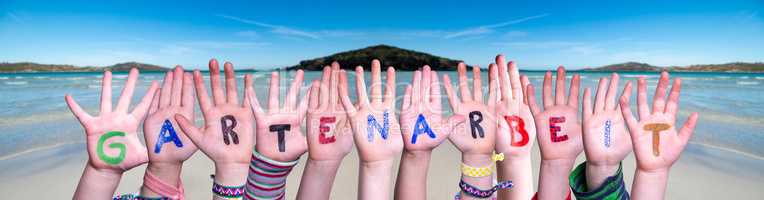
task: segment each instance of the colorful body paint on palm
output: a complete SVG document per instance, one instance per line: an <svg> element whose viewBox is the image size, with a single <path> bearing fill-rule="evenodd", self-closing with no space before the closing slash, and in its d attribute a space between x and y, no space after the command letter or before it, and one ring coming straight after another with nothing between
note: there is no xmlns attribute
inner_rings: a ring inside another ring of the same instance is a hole
<svg viewBox="0 0 764 200"><path fill-rule="evenodd" d="M183 145L180 139L177 135L170 121L166 119L164 122L156 142L154 152L157 154L159 154L161 150L163 144L169 142L174 142L175 146L179 148L183 147Z"/></svg>
<svg viewBox="0 0 764 200"><path fill-rule="evenodd" d="M612 124L611 120L606 120L604 128L604 143L607 148L609 148L611 145L611 132Z"/></svg>
<svg viewBox="0 0 764 200"><path fill-rule="evenodd" d="M524 146L529 142L529 136L526 130L525 129L525 124L523 119L518 116L514 115L510 116L506 116L504 117L510 130L511 140L511 146L519 147ZM520 135L521 138L520 141L517 141L516 133Z"/></svg>
<svg viewBox="0 0 764 200"><path fill-rule="evenodd" d="M289 124L276 124L270 126L269 129L271 132L275 132L277 133L278 141L278 148L280 152L285 152L285 132L291 130L291 125Z"/></svg>
<svg viewBox="0 0 764 200"><path fill-rule="evenodd" d="M115 157L110 156L105 154L104 149L104 143L109 139L113 137L124 137L126 133L119 131L111 131L104 134L99 138L97 146L97 154L99 158L107 164L116 165L120 163L125 159L126 155L126 144L114 142L109 145L109 148L114 149L119 149L119 154Z"/></svg>
<svg viewBox="0 0 764 200"><path fill-rule="evenodd" d="M389 113L386 109L383 114L383 125L380 125L376 119L372 114L369 114L367 118L367 138L369 142L372 142L374 137L373 138L373 133L375 129L379 132L382 138L386 140L388 136L389 124Z"/></svg>
<svg viewBox="0 0 764 200"><path fill-rule="evenodd" d="M652 138L653 136L652 143L652 147L654 156L659 156L660 154L659 146L660 142L660 137L659 133L664 130L668 130L671 126L671 125L664 123L650 123L652 124L647 124L643 126L644 130L653 132L652 133Z"/></svg>
<svg viewBox="0 0 764 200"><path fill-rule="evenodd" d="M234 144L239 144L238 136L236 132L233 131L233 130L237 124L236 119L231 115L226 115L221 118L221 125L223 137L223 140L226 145L230 145L231 140L232 140ZM230 124L228 123L230 120ZM229 138L230 135L230 140Z"/></svg>
<svg viewBox="0 0 764 200"><path fill-rule="evenodd" d="M320 117L319 126L319 143L321 144L325 144L332 143L336 141L336 139L334 135L327 137L327 133L331 131L331 129L327 124L335 123L337 118L333 117Z"/></svg>
<svg viewBox="0 0 764 200"><path fill-rule="evenodd" d="M568 140L568 135L564 135L560 136L556 135L561 131L561 127L556 125L558 123L564 123L565 121L565 117L550 117L549 120L549 124L551 141L554 142L560 142Z"/></svg>
<svg viewBox="0 0 764 200"><path fill-rule="evenodd" d="M469 115L471 130L472 137L476 139L477 139L478 134L481 138L484 138L484 131L482 127L479 123L483 121L483 116L481 112L479 111L473 111L469 113Z"/></svg>
<svg viewBox="0 0 764 200"><path fill-rule="evenodd" d="M412 137L412 141L411 139L412 144L416 144L417 139L419 134L426 133L430 138L435 139L436 135L433 131L429 126L425 118L422 114L419 114L413 130Z"/></svg>

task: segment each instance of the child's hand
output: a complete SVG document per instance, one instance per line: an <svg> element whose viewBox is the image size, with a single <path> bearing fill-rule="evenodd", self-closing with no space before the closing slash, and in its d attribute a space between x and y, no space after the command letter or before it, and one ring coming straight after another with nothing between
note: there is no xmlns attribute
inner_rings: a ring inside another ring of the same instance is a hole
<svg viewBox="0 0 764 200"><path fill-rule="evenodd" d="M395 116L395 71L392 67L388 67L385 87L384 100L382 95L381 70L380 62L377 60L372 60L372 81L371 102L367 95L363 67L356 67L356 76L357 104L353 105L347 92L348 84L346 75L340 73L340 94L343 105L353 128L354 136L354 141L358 148L360 158L362 162L386 161L390 161L402 150L403 146L399 125Z"/></svg>
<svg viewBox="0 0 764 200"><path fill-rule="evenodd" d="M297 160L307 149L307 145L305 137L302 133L300 124L303 120L308 106L306 100L301 100L298 107L297 103L298 97L304 78L304 71L298 70L288 92L284 105L280 108L279 101L279 76L278 72L272 72L270 81L268 111L265 113L260 105L252 84L252 76L248 74L245 78L246 92L256 119L257 139L255 149L261 154L271 159L282 162L287 162Z"/></svg>
<svg viewBox="0 0 764 200"><path fill-rule="evenodd" d="M442 117L443 113L441 99L441 94L439 78L436 71L431 71L430 66L424 66L421 71L416 71L413 75L412 84L407 86L403 100L400 119L402 132L404 141L404 146L407 151L430 151L442 143L450 134L453 128L456 124L461 123L466 119L461 115L455 115L446 120Z"/></svg>
<svg viewBox="0 0 764 200"><path fill-rule="evenodd" d="M698 113L692 113L678 133L675 126L679 98L681 86L681 79L674 79L667 103L665 99L666 92L669 82L669 73L664 71L661 75L654 97L652 113L648 107L647 99L646 82L643 76L638 80L638 89L637 100L639 117L639 121L632 115L629 104L631 92L631 85L627 84L623 94L620 99L620 105L622 108L622 114L631 133L631 137L637 161L638 170L649 171L666 170L671 167L678 158L692 135L698 117Z"/></svg>
<svg viewBox="0 0 764 200"><path fill-rule="evenodd" d="M111 92L112 75L110 71L105 71L103 75L102 84L101 103L99 117L92 117L81 108L69 94L65 96L66 101L70 109L78 119L85 129L87 140L87 147L89 158L88 164L95 169L108 171L119 174L134 167L145 163L148 159L146 149L141 143L137 133L138 127L145 116L153 96L158 87L157 83L153 82L141 101L130 114L128 110L132 98L135 85L139 75L139 71L133 67L130 71L124 88L118 102L116 109L112 111L112 90Z"/></svg>
<svg viewBox="0 0 764 200"><path fill-rule="evenodd" d="M489 155L493 153L495 141L497 124L497 120L493 112L497 101L497 96L498 83L496 83L497 71L494 67L490 69L489 94L487 105L483 99L482 84L479 66L473 66L473 87L474 95L470 93L468 86L468 79L466 73L466 66L463 62L458 65L459 85L459 90L461 93L461 100L457 97L452 85L451 81L448 75L444 75L445 89L454 114L463 116L468 119L464 124L457 127L457 131L449 135L449 140L461 151L463 155Z"/></svg>
<svg viewBox="0 0 764 200"><path fill-rule="evenodd" d="M530 152L536 137L536 128L533 117L524 94L529 82L527 76L520 76L519 71L514 62L506 63L504 56L500 55L495 59L498 66L498 78L500 81L499 87L501 92L500 101L496 107L499 124L499 131L496 137L496 151L515 157L530 156Z"/></svg>
<svg viewBox="0 0 764 200"><path fill-rule="evenodd" d="M180 127L174 117L177 114L181 115L194 122L194 111L193 82L191 73L185 73L182 67L178 66L172 71L167 71L161 90L156 92L150 107L148 116L144 122L144 135L147 146L149 159L149 163L163 163L177 165L181 164L196 152L197 148Z"/></svg>
<svg viewBox="0 0 764 200"><path fill-rule="evenodd" d="M322 80L315 80L311 85L307 118L307 134L309 154L310 159L319 161L328 160L336 161L341 160L350 152L353 145L353 138L350 123L344 109L340 103L339 91L340 74L345 77L345 71L341 70L338 63L334 62L331 67L325 67L323 71Z"/></svg>
<svg viewBox="0 0 764 200"><path fill-rule="evenodd" d="M238 101L238 95L234 71L231 63L226 62L224 66L226 90L225 94L220 83L220 72L217 60L213 59L209 62L210 82L214 100L210 102L201 74L198 70L194 71L194 80L197 98L205 120L204 126L199 128L195 127L193 122L182 115L176 113L175 117L181 128L198 148L214 162L216 167L215 180L218 184L230 186L237 186L242 184L246 178L247 171L252 153L254 139L252 127L252 113L246 96L242 105Z"/></svg>
<svg viewBox="0 0 764 200"><path fill-rule="evenodd" d="M528 95L528 103L535 119L536 127L539 127L537 138L539 143L542 156L542 160L574 160L580 154L583 149L581 134L581 126L578 117L578 104L580 77L575 74L571 80L570 93L566 99L565 90L565 83L566 79L564 67L557 68L557 75L555 95L552 95L552 75L550 71L545 74L543 85L543 100L544 108L543 112L536 104L534 87L530 84L527 89Z"/></svg>

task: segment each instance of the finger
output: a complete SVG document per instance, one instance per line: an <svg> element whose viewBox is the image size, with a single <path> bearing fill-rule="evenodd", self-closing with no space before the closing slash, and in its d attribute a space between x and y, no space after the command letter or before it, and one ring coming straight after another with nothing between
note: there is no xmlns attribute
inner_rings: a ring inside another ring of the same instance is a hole
<svg viewBox="0 0 764 200"><path fill-rule="evenodd" d="M160 92L158 91L151 95L153 95L152 100L150 104L148 113L149 115L155 113L159 108Z"/></svg>
<svg viewBox="0 0 764 200"><path fill-rule="evenodd" d="M636 127L638 123L636 119L632 113L630 106L630 98L632 91L632 85L631 81L628 81L625 86L621 96L619 102L620 107L623 118L626 122L628 127L629 127L630 132L634 133L638 132L637 131Z"/></svg>
<svg viewBox="0 0 764 200"><path fill-rule="evenodd" d="M318 80L313 80L311 84L310 90L309 101L309 109L312 110L317 110L319 105L320 99L319 91L322 83Z"/></svg>
<svg viewBox="0 0 764 200"><path fill-rule="evenodd" d="M453 89L452 83L449 76L445 73L443 76L445 90L448 98L447 98L450 104L452 110L455 112L461 102L460 101L456 96L455 92Z"/></svg>
<svg viewBox="0 0 764 200"><path fill-rule="evenodd" d="M468 87L468 78L466 74L466 65L463 63L459 63L458 68L459 89L460 91L461 97L463 102L471 101L473 100Z"/></svg>
<svg viewBox="0 0 764 200"><path fill-rule="evenodd" d="M616 100L615 102L615 97L617 94L618 87L619 81L619 76L616 72L611 75L611 78L604 104L605 104L604 109L611 110L615 110L617 105Z"/></svg>
<svg viewBox="0 0 764 200"><path fill-rule="evenodd" d="M555 92L555 103L556 105L560 105L565 104L566 100L565 90L566 74L565 69L561 66L560 65L557 69L556 85Z"/></svg>
<svg viewBox="0 0 764 200"><path fill-rule="evenodd" d="M495 108L495 105L498 103L500 94L499 93L501 86L497 85L499 84L498 76L498 70L496 66L494 64L493 68L489 68L489 94L488 101L487 103L489 108ZM479 102L483 103L482 98Z"/></svg>
<svg viewBox="0 0 764 200"><path fill-rule="evenodd" d="M203 135L202 131L193 124L193 122L190 122L187 118L180 114L175 114L175 116L174 117L179 126L188 137L197 147L201 146L202 143L203 145Z"/></svg>
<svg viewBox="0 0 764 200"><path fill-rule="evenodd" d="M173 83L171 92L171 96L170 105L176 106L180 106L181 105L182 97L181 98L183 88L184 74L183 68L180 66L176 66L174 70L173 78Z"/></svg>
<svg viewBox="0 0 764 200"><path fill-rule="evenodd" d="M256 119L262 119L261 117L263 116L264 112L259 102L258 97L254 89L254 83L253 85L254 80L253 75L249 74L248 74L246 75L245 76L245 96L246 100L245 102L250 108L253 112L254 115Z"/></svg>
<svg viewBox="0 0 764 200"><path fill-rule="evenodd" d="M222 87L221 89L220 77L220 73L218 61L215 59L211 59L208 64L209 66L210 80L213 99L213 101L215 105L223 104L226 102L224 93Z"/></svg>
<svg viewBox="0 0 764 200"><path fill-rule="evenodd" d="M654 96L653 103L653 108L652 112L655 113L665 111L665 100L666 90L669 84L669 76L668 72L664 71L661 74Z"/></svg>
<svg viewBox="0 0 764 200"><path fill-rule="evenodd" d="M595 113L599 113L600 111L604 110L605 105L604 101L606 94L606 84L608 83L608 79L605 77L601 77L598 84L596 96L595 97L594 108L593 112Z"/></svg>
<svg viewBox="0 0 764 200"><path fill-rule="evenodd" d="M297 99L299 95L302 86L304 82L304 74L303 70L297 70L296 74L293 80L289 90L287 94L285 106L284 104L283 109L285 111L291 111L297 109Z"/></svg>
<svg viewBox="0 0 764 200"><path fill-rule="evenodd" d="M411 105L412 99L411 101L412 95L412 85L407 85L405 89L404 95L401 109L402 111L411 109ZM414 87L416 87L415 85Z"/></svg>
<svg viewBox="0 0 764 200"><path fill-rule="evenodd" d="M327 66L323 68L320 90L320 97L319 102L321 103L317 105L328 105L329 101L332 97L329 92L330 92L330 86L332 74L333 72L331 67Z"/></svg>
<svg viewBox="0 0 764 200"><path fill-rule="evenodd" d="M381 103L382 99L382 95L381 74L381 65L379 61L379 60L374 59L372 62L371 71L372 78L371 89L371 103Z"/></svg>
<svg viewBox="0 0 764 200"><path fill-rule="evenodd" d="M546 109L554 105L554 97L552 94L552 82L551 80L552 76L551 72L547 71L544 77L542 92L542 99L545 110Z"/></svg>
<svg viewBox="0 0 764 200"><path fill-rule="evenodd" d="M396 76L395 69L391 66L387 68L386 82L385 87L385 97L384 101L389 107L394 108L395 106L396 98L395 100L396 90L395 86L396 84Z"/></svg>
<svg viewBox="0 0 764 200"><path fill-rule="evenodd" d="M481 75L481 71L480 67L476 65L477 66L473 66L473 92L474 90L473 100L479 102L484 102L483 100L482 81Z"/></svg>
<svg viewBox="0 0 764 200"><path fill-rule="evenodd" d="M421 104L426 105L425 109L429 108L429 99L431 94L432 82L431 78L433 77L431 75L432 71L431 69L428 65L424 65L422 69L422 80L420 83L420 98L415 99Z"/></svg>
<svg viewBox="0 0 764 200"><path fill-rule="evenodd" d="M296 108L296 110L298 114L298 119L302 120L306 114L308 109L308 100L304 97L307 97L311 95L311 91L309 89L300 101Z"/></svg>
<svg viewBox="0 0 764 200"><path fill-rule="evenodd" d="M193 77L191 73L183 73L183 82L181 98L181 106L184 107L188 107L192 109L193 109L194 105L194 94L193 89L194 91L193 82Z"/></svg>
<svg viewBox="0 0 764 200"><path fill-rule="evenodd" d="M526 99L527 97L527 102L531 111L534 116L538 115L541 111L538 106L536 102L536 100L534 88L532 84L528 84L526 90L527 94Z"/></svg>
<svg viewBox="0 0 764 200"><path fill-rule="evenodd" d="M498 66L498 73L499 77L497 77L499 80L501 91L501 97L503 100L507 100L513 97L510 89L511 84L509 78L509 76L507 70L507 65L505 62L505 57L501 54L496 57L495 62L497 63L493 64L490 64L497 68ZM491 67L489 64L489 71Z"/></svg>
<svg viewBox="0 0 764 200"><path fill-rule="evenodd" d="M576 108L578 108L579 93L580 83L580 75L576 74L572 77L571 82L571 84L569 89L568 104L570 106Z"/></svg>
<svg viewBox="0 0 764 200"><path fill-rule="evenodd" d="M441 97L442 93L441 90L441 86L439 78L437 71L432 71L431 74L431 80L430 93L431 91L430 99L430 103L433 108L440 108L442 105Z"/></svg>
<svg viewBox="0 0 764 200"><path fill-rule="evenodd" d="M136 68L132 68L129 73L125 86L122 91L117 105L116 112L123 113L127 113L128 110L130 105L136 83L139 76L139 72Z"/></svg>
<svg viewBox="0 0 764 200"><path fill-rule="evenodd" d="M645 119L650 115L650 111L648 105L647 98L646 81L644 76L640 77L639 77L638 81L637 96L637 101L639 118L640 120Z"/></svg>
<svg viewBox="0 0 764 200"><path fill-rule="evenodd" d="M346 112L349 116L353 116L354 112L355 113L356 109L351 100L350 99L348 92L348 85L347 74L345 70L340 70L339 91L340 95L340 99Z"/></svg>
<svg viewBox="0 0 764 200"><path fill-rule="evenodd" d="M683 145L682 146L686 145L692 136L697 122L698 117L698 113L697 112L693 112L688 118L688 120L687 120L679 131L679 136L681 139Z"/></svg>
<svg viewBox="0 0 764 200"><path fill-rule="evenodd" d="M526 99L525 97L527 94L527 87L530 83L530 82L527 76L523 75L521 75L521 80L522 94L519 96L521 96L524 103L524 104L528 105L527 97Z"/></svg>
<svg viewBox="0 0 764 200"><path fill-rule="evenodd" d="M160 108L167 107L170 105L171 96L173 80L174 79L174 75L172 71L167 71L165 74L164 80L163 81L162 86L160 89L160 93L159 106Z"/></svg>
<svg viewBox="0 0 764 200"><path fill-rule="evenodd" d="M238 89L237 87L235 71L233 67L233 64L229 62L225 62L224 67L225 78L226 90L226 99L227 103L235 104L238 105Z"/></svg>
<svg viewBox="0 0 764 200"><path fill-rule="evenodd" d="M519 72L519 69L514 62L509 62L508 67L509 65L509 75L510 81L512 88L512 97L515 99L524 99L524 95L522 91L524 90Z"/></svg>
<svg viewBox="0 0 764 200"><path fill-rule="evenodd" d="M111 96L112 94L111 90L112 75L111 71L105 71L103 75L102 82L101 102L100 103L100 111L99 115L101 114L110 113L112 108Z"/></svg>
<svg viewBox="0 0 764 200"><path fill-rule="evenodd" d="M136 106L131 113L131 115L142 121L146 114L156 91L158 91L159 87L157 82L156 81L152 81L150 88L148 90L144 96L143 96L141 101Z"/></svg>
<svg viewBox="0 0 764 200"><path fill-rule="evenodd" d="M199 70L194 70L194 78L195 92L199 103L200 109L203 113L212 107L212 103L209 101L209 97L205 88L202 76Z"/></svg>
<svg viewBox="0 0 764 200"><path fill-rule="evenodd" d="M369 104L368 94L366 88L364 73L363 67L359 66L357 66L355 70L356 79L356 84L357 100L359 105L365 105Z"/></svg>
<svg viewBox="0 0 764 200"><path fill-rule="evenodd" d="M671 91L670 90L668 101L666 105L665 112L666 113L670 114L675 115L678 109L679 100L681 88L681 79L677 78L675 78L673 84Z"/></svg>
<svg viewBox="0 0 764 200"><path fill-rule="evenodd" d="M338 62L333 62L331 66L331 80L328 91L329 90L329 104L333 109L337 104L339 99L338 94L338 89L340 66Z"/></svg>
<svg viewBox="0 0 764 200"><path fill-rule="evenodd" d="M409 104L413 104L418 105L420 104L422 89L421 84L422 86L422 72L418 70L414 72L412 80L412 87L413 87L410 92L411 92L409 102ZM404 97L404 102L405 104L406 97Z"/></svg>
<svg viewBox="0 0 764 200"><path fill-rule="evenodd" d="M593 114L591 102L591 97L590 90L589 88L585 88L584 93L582 113L584 123L585 122L587 122L590 116Z"/></svg>
<svg viewBox="0 0 764 200"><path fill-rule="evenodd" d="M446 137L450 136L454 131L455 128L466 121L466 117L462 115L458 114L454 114L445 121L442 123L445 123L440 126L442 127L441 132L446 135Z"/></svg>
<svg viewBox="0 0 764 200"><path fill-rule="evenodd" d="M279 73L277 72L272 72L270 81L269 94L269 102L268 112L269 114L276 113L279 111L279 96L280 91L279 80L280 82Z"/></svg>
<svg viewBox="0 0 764 200"><path fill-rule="evenodd" d="M71 95L67 94L66 96L65 94L65 100L68 106L71 111L79 121L83 124L87 121L91 120L93 117L89 115L86 111L83 110L79 104L75 101Z"/></svg>

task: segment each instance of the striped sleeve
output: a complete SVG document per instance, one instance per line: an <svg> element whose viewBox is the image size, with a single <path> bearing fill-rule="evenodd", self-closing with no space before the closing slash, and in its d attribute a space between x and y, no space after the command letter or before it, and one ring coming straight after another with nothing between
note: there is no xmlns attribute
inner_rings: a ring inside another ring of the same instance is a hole
<svg viewBox="0 0 764 200"><path fill-rule="evenodd" d="M569 179L569 184L576 199L585 200L630 200L629 194L625 187L622 170L622 164L619 164L616 174L607 178L603 184L597 188L589 189L586 183L586 169L585 171L586 161L575 168L571 173Z"/></svg>

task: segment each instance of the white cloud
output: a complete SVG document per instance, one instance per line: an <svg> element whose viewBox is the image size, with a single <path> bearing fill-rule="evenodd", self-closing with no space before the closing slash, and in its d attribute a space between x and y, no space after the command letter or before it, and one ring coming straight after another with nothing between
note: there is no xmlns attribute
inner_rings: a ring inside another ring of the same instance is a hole
<svg viewBox="0 0 764 200"><path fill-rule="evenodd" d="M250 39L258 38L259 36L259 35L256 31L248 30L249 31L243 31L237 32L234 34L241 37L252 38Z"/></svg>
<svg viewBox="0 0 764 200"><path fill-rule="evenodd" d="M491 33L495 31L495 29L507 26L524 22L531 20L548 16L550 14L540 14L542 15L537 15L509 21L504 22L495 24L480 26L466 29L447 34L444 38L448 39L467 36L471 36L484 34Z"/></svg>
<svg viewBox="0 0 764 200"><path fill-rule="evenodd" d="M216 16L223 18L243 23L257 26L270 29L270 32L275 34L280 35L286 38L299 38L320 39L326 37L338 37L361 36L366 35L366 33L364 32L345 30L329 30L309 31L280 25L276 25L242 18L234 16L220 14ZM240 32L242 34L251 35L251 33L245 32L244 33Z"/></svg>

